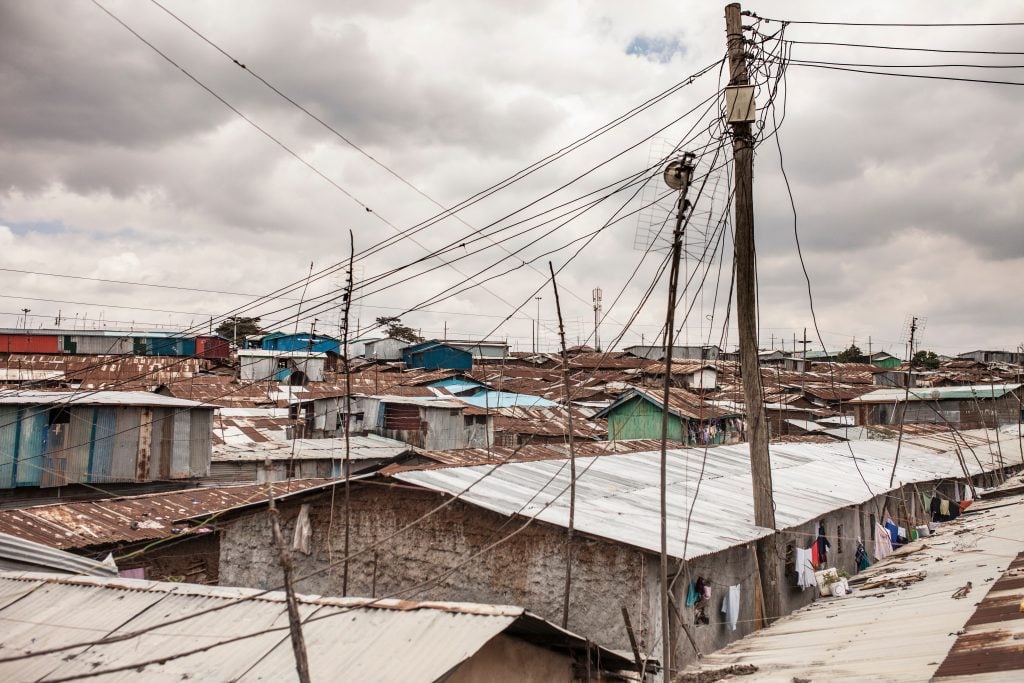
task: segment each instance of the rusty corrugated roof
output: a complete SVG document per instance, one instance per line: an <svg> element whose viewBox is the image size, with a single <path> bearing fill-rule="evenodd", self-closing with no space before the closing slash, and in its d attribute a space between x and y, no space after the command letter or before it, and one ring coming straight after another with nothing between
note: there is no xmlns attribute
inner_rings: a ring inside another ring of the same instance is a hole
<svg viewBox="0 0 1024 683"><path fill-rule="evenodd" d="M1020 552L990 589L964 627L946 658L935 672L933 681L953 681L963 677L973 681L986 674L997 675L1002 680L1024 678L1024 573L1024 552Z"/></svg>
<svg viewBox="0 0 1024 683"><path fill-rule="evenodd" d="M389 466L380 471L385 475L397 472L437 467L466 466L507 462L523 462L540 460L567 459L570 454L568 443L529 444L516 448L494 446L489 450L482 448L472 448L435 451L419 451L420 455L433 461L434 465L421 466L411 465L406 466L400 465ZM574 443L574 449L577 457L586 457L660 450L660 441L655 439L634 439L630 440L604 441L596 442L591 441ZM685 448L685 443L670 441L666 444L669 449Z"/></svg>
<svg viewBox="0 0 1024 683"><path fill-rule="evenodd" d="M200 488L104 500L46 505L0 511L0 531L59 549L82 548L152 540L186 532L193 527L186 520L266 500L266 486L261 484L208 488ZM276 497L331 483L330 479L307 479L273 484Z"/></svg>

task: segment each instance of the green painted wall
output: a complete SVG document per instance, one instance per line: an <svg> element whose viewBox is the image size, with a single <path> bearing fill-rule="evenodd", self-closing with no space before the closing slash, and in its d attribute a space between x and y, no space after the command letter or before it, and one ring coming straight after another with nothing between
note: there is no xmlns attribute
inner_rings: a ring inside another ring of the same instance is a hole
<svg viewBox="0 0 1024 683"><path fill-rule="evenodd" d="M897 358L890 358L885 360L879 361L873 361L873 364L878 367L886 369L891 369L899 367L901 364L901 360Z"/></svg>
<svg viewBox="0 0 1024 683"><path fill-rule="evenodd" d="M614 440L637 439L661 439L662 412L660 408L643 399L637 397L619 406L608 415L609 439ZM683 441L679 417L670 414L668 428L668 440Z"/></svg>

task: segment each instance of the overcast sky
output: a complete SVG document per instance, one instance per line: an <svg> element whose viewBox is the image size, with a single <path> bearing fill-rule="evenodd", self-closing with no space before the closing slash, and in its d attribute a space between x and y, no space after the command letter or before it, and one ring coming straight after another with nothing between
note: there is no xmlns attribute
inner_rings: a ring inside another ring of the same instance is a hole
<svg viewBox="0 0 1024 683"><path fill-rule="evenodd" d="M150 2L99 1L134 30L300 158L291 155L87 0L0 2L0 325L20 326L29 307L28 327L77 326L116 328L201 325L275 291L347 259L349 229L359 253L437 214L439 205L451 206L543 159L721 58L725 41L722 2L165 2L171 11L364 151L357 151ZM794 66L789 69L780 139L821 332L830 349L856 343L900 354L907 315L926 317L923 346L944 353L1024 345L1024 173L1024 87L862 75ZM692 150L709 144L711 119L681 116L718 92L720 71L714 70L584 146L458 213L358 260L353 327L433 301L402 319L428 337L506 337L518 350L529 350L539 287L542 349L555 350L557 326L547 260L554 261L570 345L593 334L592 289L604 290L604 343L621 334L657 273L664 251L645 251L643 235L666 219L665 209L637 210L664 190L659 181L617 193L570 221L543 222L582 204L553 208L641 172L699 123ZM778 152L772 139L757 149L755 179L762 347L787 345L812 324ZM1024 20L1019 3L834 3L756 2L744 6L765 17L849 21L972 22ZM895 29L791 25L785 35L795 40L1020 51L1024 27ZM726 315L732 244L728 239L710 241L726 258L695 258L708 246L695 225L684 272L694 276L681 343L718 342ZM795 45L794 59L887 64L1021 64L1024 58ZM333 294L345 277L338 273L310 282L299 328L337 333L340 312ZM666 284L660 281L619 345L653 341L664 315ZM293 330L300 291L244 309ZM1024 82L1024 69L919 69L921 73ZM182 287L175 289L56 277L42 273ZM727 186L724 168L709 176L708 188ZM573 258L583 238L618 216ZM443 262L428 254L450 243Z"/></svg>

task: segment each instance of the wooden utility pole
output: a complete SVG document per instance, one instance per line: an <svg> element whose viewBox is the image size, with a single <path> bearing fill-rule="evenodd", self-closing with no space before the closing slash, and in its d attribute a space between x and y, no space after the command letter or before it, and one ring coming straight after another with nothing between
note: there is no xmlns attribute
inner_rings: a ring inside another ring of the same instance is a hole
<svg viewBox="0 0 1024 683"><path fill-rule="evenodd" d="M297 600L294 589L294 569L291 554L285 543L280 527L279 514L275 502L272 484L268 481L266 485L269 503L269 510L273 540L277 548L283 573L286 596L286 604L290 635L295 662L296 672L300 683L310 683L311 679L306 649ZM269 466L269 457L267 461Z"/></svg>
<svg viewBox="0 0 1024 683"><path fill-rule="evenodd" d="M905 395L899 422L899 429L895 455L889 483L891 488L894 479L902 443L906 413L909 406L909 392L913 374L914 362L913 349L915 336L917 328L917 318L912 316L911 320L908 355L909 368L906 380Z"/></svg>
<svg viewBox="0 0 1024 683"><path fill-rule="evenodd" d="M565 332L553 263L549 261L549 266L554 294L558 324L563 374L563 395L567 413L568 440L570 459L570 487L569 516L566 541L566 562L563 601L563 610L561 624L562 628L567 628L571 587L571 577L576 491L576 466L574 442L574 430L571 403L570 378L569 360L566 347Z"/></svg>
<svg viewBox="0 0 1024 683"><path fill-rule="evenodd" d="M807 328L803 328L803 337L799 342L802 347L802 357L806 360L807 346L812 342L807 337Z"/></svg>
<svg viewBox="0 0 1024 683"><path fill-rule="evenodd" d="M350 542L351 528L351 490L350 485L351 467L350 454L351 402L352 391L349 340L349 322L354 284L354 235L350 228L350 252L346 286L344 294L343 328L343 357L345 377L345 387L344 442L345 447L343 464L341 473L344 477L344 535L343 550L344 554L342 588L342 596L348 596ZM336 487L332 487L332 498ZM334 508L332 499L332 514Z"/></svg>
<svg viewBox="0 0 1024 683"><path fill-rule="evenodd" d="M752 178L753 168L753 135L748 117L737 116L732 120L735 188L735 249L737 306L741 369L747 418L753 489L754 518L756 526L776 530L772 481L768 443L768 428L758 356L756 275ZM766 622L770 623L782 614L777 543L774 533L757 541L756 549ZM725 6L728 57L730 69L730 86L749 86L740 4L733 3Z"/></svg>
<svg viewBox="0 0 1024 683"><path fill-rule="evenodd" d="M668 577L667 524L667 448L674 336L674 324L685 212L689 204L686 197L693 170L693 154L687 152L681 160L670 165L669 172L675 171L669 186L679 190L678 207L673 239L667 309L663 340L664 362L664 376L660 460L660 553L659 582L661 593L662 651L663 680L667 681L671 679L672 647L670 621L670 611L671 588ZM671 180L666 172L666 181Z"/></svg>

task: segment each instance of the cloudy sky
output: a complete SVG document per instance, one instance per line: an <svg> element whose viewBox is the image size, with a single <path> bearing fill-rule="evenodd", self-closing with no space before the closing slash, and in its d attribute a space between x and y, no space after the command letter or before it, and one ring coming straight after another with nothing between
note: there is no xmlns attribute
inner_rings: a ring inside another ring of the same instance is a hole
<svg viewBox="0 0 1024 683"><path fill-rule="evenodd" d="M674 146L707 151L701 168L712 168L688 246L685 342L719 341L727 315L732 244L718 214L728 191L724 157L712 163L718 130L713 102L721 83L717 67L581 146L566 147L688 78L724 55L724 20L720 2L187 2L167 0L164 6L249 69L249 74L153 2L98 0L152 47L87 0L6 0L0 11L0 325L33 327L72 326L123 328L187 327L240 310L274 326L336 332L340 316L336 298L351 229L355 239L357 294L352 316L362 332L381 315L399 315L425 336L506 337L519 350L528 350L540 295L541 348L554 350L557 326L547 262L554 261L570 344L593 334L592 289L603 289L602 341L651 342L665 314L665 282L639 307L666 254L645 236L665 221L660 181L628 183ZM788 71L780 141L821 332L829 348L856 343L900 354L907 315L925 317L924 346L942 353L1023 345L1024 89L1013 86L874 76L794 65ZM763 347L790 343L812 324L777 147L771 138L757 149L755 195ZM1024 19L1016 3L755 3L744 6L764 17L871 22L980 22ZM790 25L787 39L982 50L1020 50L1024 27L910 28ZM1024 64L1024 57L878 50L796 44L794 59L875 64ZM1022 69L919 68L909 72L1024 82ZM427 220L545 158L548 163L442 220ZM254 77L254 73L307 110L335 133ZM767 35L780 27L772 21L759 27Z"/></svg>

